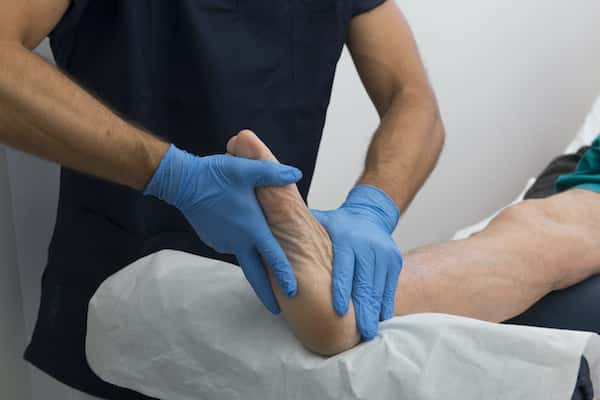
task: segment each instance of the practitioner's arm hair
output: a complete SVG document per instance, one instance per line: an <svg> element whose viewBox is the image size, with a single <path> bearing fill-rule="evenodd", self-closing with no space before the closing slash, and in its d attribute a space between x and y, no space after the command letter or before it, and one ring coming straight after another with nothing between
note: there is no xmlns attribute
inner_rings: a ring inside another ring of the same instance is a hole
<svg viewBox="0 0 600 400"><path fill-rule="evenodd" d="M70 0L0 0L0 142L23 151L77 170L138 189L145 187L168 148L168 144L136 127L121 118L54 67L33 53L32 49L55 27L68 8Z"/></svg>

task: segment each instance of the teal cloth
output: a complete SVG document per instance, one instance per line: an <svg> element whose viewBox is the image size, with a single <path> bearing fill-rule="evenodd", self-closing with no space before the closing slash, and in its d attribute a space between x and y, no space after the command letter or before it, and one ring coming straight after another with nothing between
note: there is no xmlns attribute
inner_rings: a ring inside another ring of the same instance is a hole
<svg viewBox="0 0 600 400"><path fill-rule="evenodd" d="M557 180L555 189L557 193L572 189L584 189L600 193L600 134L594 141L589 149L584 155L578 164L576 170L572 173L560 176Z"/></svg>

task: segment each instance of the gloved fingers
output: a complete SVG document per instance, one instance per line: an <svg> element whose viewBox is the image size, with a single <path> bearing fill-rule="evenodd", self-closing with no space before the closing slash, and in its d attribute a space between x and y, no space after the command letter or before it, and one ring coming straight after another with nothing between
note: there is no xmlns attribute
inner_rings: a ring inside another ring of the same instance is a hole
<svg viewBox="0 0 600 400"><path fill-rule="evenodd" d="M276 315L280 313L280 308L272 289L270 283L266 270L262 263L258 254L254 251L238 256L238 260L246 278L257 295L266 308L272 313Z"/></svg>
<svg viewBox="0 0 600 400"><path fill-rule="evenodd" d="M295 275L288 259L281 247L268 228L266 229L269 230L262 235L262 239L257 244L257 249L267 265L265 266L270 269L273 274L278 285L283 293L289 297L291 297L295 295L297 291L297 283Z"/></svg>
<svg viewBox="0 0 600 400"><path fill-rule="evenodd" d="M302 177L302 172L297 168L270 161L242 159L243 158L230 158L240 164L238 171L240 174L239 178L253 187L272 186L282 186L298 182Z"/></svg>
<svg viewBox="0 0 600 400"><path fill-rule="evenodd" d="M343 316L347 314L349 307L350 298L353 286L355 259L353 250L349 247L339 245L333 242L333 278L332 289L333 305L334 309L339 316Z"/></svg>
<svg viewBox="0 0 600 400"><path fill-rule="evenodd" d="M399 252L393 252L391 256L388 258L389 262L386 279L383 297L381 320L388 320L394 316L395 300L395 296L398 284L399 278L403 263L402 257Z"/></svg>
<svg viewBox="0 0 600 400"><path fill-rule="evenodd" d="M374 298L377 303L378 309L377 317L377 321L380 321L380 317L383 311L383 305L384 291L386 284L386 280L388 271L387 258L385 255L380 253L375 255L375 261L373 279L373 288Z"/></svg>
<svg viewBox="0 0 600 400"><path fill-rule="evenodd" d="M269 164L265 164L265 168L261 172L263 173L257 176L255 183L255 187L268 186L282 186L296 183L303 177L302 172L297 168L277 163L267 162Z"/></svg>
<svg viewBox="0 0 600 400"><path fill-rule="evenodd" d="M376 302L373 290L373 279L375 258L371 255L364 255L357 254L356 256L352 298L354 303L357 325L363 339L367 341L372 339L377 335L380 309L379 304Z"/></svg>

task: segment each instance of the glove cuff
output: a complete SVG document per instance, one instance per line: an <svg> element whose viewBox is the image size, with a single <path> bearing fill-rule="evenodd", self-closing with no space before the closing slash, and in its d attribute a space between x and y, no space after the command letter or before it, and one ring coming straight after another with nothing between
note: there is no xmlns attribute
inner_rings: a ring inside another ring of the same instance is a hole
<svg viewBox="0 0 600 400"><path fill-rule="evenodd" d="M353 188L353 189L349 194L343 206L362 207L368 207L370 210L375 211L380 218L388 232L391 234L397 226L400 216L400 210L391 198L382 190L374 186L368 185L360 185Z"/></svg>
<svg viewBox="0 0 600 400"><path fill-rule="evenodd" d="M186 178L189 174L189 168L190 162L194 156L182 150L171 144L167 152L161 161L154 175L143 192L146 196L151 195L177 207L180 202L181 195L180 190L185 187L185 182Z"/></svg>

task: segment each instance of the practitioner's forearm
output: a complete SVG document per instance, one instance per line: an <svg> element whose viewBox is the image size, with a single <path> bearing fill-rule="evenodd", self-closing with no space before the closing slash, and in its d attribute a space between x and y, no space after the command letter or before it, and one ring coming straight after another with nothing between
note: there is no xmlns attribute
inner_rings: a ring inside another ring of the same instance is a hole
<svg viewBox="0 0 600 400"><path fill-rule="evenodd" d="M405 88L398 90L382 115L382 120L369 147L364 171L357 184L368 184L380 188L392 198L401 210L405 210L432 171L439 157L444 141L444 129L435 98L429 87L425 86L418 88Z"/></svg>
<svg viewBox="0 0 600 400"><path fill-rule="evenodd" d="M0 142L23 151L77 170L138 189L145 187L168 148L168 144L123 120L96 99L66 77L58 70L17 42L0 40Z"/></svg>
<svg viewBox="0 0 600 400"><path fill-rule="evenodd" d="M368 184L380 188L392 198L401 210L405 210L434 167L441 151L444 139L444 129L436 98L428 78L409 24L398 5L391 0L370 11L353 18L348 34L347 44L362 81L381 118L381 123L375 134L368 151L365 169L357 184Z"/></svg>

